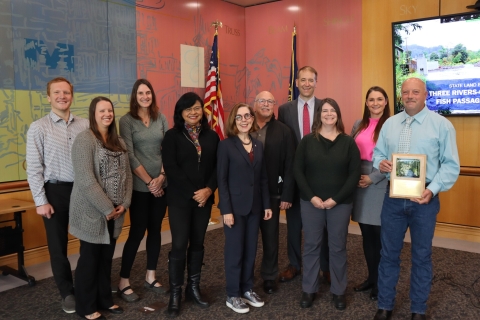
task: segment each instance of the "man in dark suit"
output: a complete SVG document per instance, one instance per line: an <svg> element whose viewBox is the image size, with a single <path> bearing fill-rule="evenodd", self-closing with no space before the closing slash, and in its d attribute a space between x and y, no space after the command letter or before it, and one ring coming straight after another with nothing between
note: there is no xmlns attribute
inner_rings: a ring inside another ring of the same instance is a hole
<svg viewBox="0 0 480 320"><path fill-rule="evenodd" d="M314 117L322 100L313 97L317 82L317 71L313 68L309 66L305 66L298 70L297 76L296 85L299 90L299 95L298 99L286 103L280 106L278 112L278 120L288 126L295 135L294 143L295 148L304 136L310 133ZM286 210L287 224L287 239L289 266L280 274L279 281L284 282L294 279L300 272L302 263L301 254L302 224L298 190L296 190L292 206ZM328 248L328 235L325 229L322 242L321 257L320 262L323 275L326 280L330 283L329 263L328 257L329 253Z"/></svg>
<svg viewBox="0 0 480 320"><path fill-rule="evenodd" d="M266 164L272 216L271 220L261 220L260 227L262 236L263 250L263 255L261 269L261 275L264 281L263 290L268 294L273 294L276 290L276 279L279 273L278 262L279 224L280 210L284 210L289 209L292 205L294 193L295 185L293 174L293 161L295 152L293 135L290 129L284 124L276 120L274 114L275 99L271 93L267 91L263 91L257 95L254 103L255 121L259 127L258 131L252 133L253 137L262 142L264 146L264 160Z"/></svg>

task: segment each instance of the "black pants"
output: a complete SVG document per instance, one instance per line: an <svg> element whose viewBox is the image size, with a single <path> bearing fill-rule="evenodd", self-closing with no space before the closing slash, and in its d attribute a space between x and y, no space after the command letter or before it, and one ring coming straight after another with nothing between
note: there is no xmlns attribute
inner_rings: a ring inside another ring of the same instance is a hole
<svg viewBox="0 0 480 320"><path fill-rule="evenodd" d="M224 250L226 285L226 292L228 297L241 297L247 291L253 288L254 269L260 221L264 216L259 212L250 212L247 216L234 215L234 225L230 228L224 224L224 231L225 237Z"/></svg>
<svg viewBox="0 0 480 320"><path fill-rule="evenodd" d="M190 207L181 207L169 206L169 220L172 239L172 245L171 254L174 259L185 259L187 249L192 252L203 251L203 247L206 231L211 214L211 205L203 207L194 206Z"/></svg>
<svg viewBox="0 0 480 320"><path fill-rule="evenodd" d="M55 282L63 298L74 293L72 273L70 263L67 257L68 231L70 195L72 190L72 186L46 183L44 187L48 202L52 205L54 212L50 219L43 218L46 231L47 241L50 258L51 267Z"/></svg>
<svg viewBox="0 0 480 320"><path fill-rule="evenodd" d="M296 268L298 270L300 270L302 265L302 223L299 199L295 199L293 203L291 208L286 210L287 228L287 251L289 260L289 264Z"/></svg>
<svg viewBox="0 0 480 320"><path fill-rule="evenodd" d="M263 280L275 280L279 273L278 264L279 231L280 202L280 198L271 198L270 200L272 211L272 218L268 220L260 219L260 227L262 238L263 250L263 254L261 268L261 276Z"/></svg>
<svg viewBox="0 0 480 320"><path fill-rule="evenodd" d="M106 310L114 305L111 290L111 275L112 261L115 249L116 239L112 238L114 220L109 220L110 244L96 244L80 240L80 255L75 273L76 303L76 313L81 316L89 315L99 310Z"/></svg>
<svg viewBox="0 0 480 320"><path fill-rule="evenodd" d="M362 233L363 241L363 248L368 270L368 282L376 285L378 281L378 269L381 256L380 254L381 250L381 227L379 226L360 223L359 224Z"/></svg>
<svg viewBox="0 0 480 320"><path fill-rule="evenodd" d="M160 253L161 239L161 225L166 212L166 195L159 197L155 197L149 192L141 192L133 190L130 211L130 222L131 222L129 235L124 247L122 257L122 262L120 274L121 278L130 278L130 273L140 244L147 230L148 233L146 243L147 263L146 270L156 270L158 259Z"/></svg>

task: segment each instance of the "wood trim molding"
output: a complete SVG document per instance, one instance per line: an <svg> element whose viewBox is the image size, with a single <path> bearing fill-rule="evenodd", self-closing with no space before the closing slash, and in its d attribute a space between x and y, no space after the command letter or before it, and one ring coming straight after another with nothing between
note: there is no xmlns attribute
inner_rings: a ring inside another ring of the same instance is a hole
<svg viewBox="0 0 480 320"><path fill-rule="evenodd" d="M18 181L10 182L0 183L0 193L5 193L23 190L27 190L29 189L29 185L26 179L22 181Z"/></svg>
<svg viewBox="0 0 480 320"><path fill-rule="evenodd" d="M461 167L460 170L460 175L467 176L480 176L480 168L478 167Z"/></svg>

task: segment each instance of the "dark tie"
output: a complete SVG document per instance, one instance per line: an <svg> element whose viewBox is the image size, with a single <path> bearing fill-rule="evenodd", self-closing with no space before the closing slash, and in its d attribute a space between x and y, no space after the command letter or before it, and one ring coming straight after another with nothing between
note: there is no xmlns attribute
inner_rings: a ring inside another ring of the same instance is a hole
<svg viewBox="0 0 480 320"><path fill-rule="evenodd" d="M310 133L311 128L310 124L310 120L308 108L308 103L306 103L304 104L303 113L303 136L304 136Z"/></svg>

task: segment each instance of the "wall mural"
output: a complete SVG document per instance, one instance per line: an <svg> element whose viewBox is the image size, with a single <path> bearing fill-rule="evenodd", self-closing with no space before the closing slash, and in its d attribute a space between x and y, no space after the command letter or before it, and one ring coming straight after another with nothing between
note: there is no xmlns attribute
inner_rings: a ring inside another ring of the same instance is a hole
<svg viewBox="0 0 480 320"><path fill-rule="evenodd" d="M204 47L206 53L211 51L214 29L209 27L212 20L221 19L232 21L233 25L242 25L243 19L238 24L238 7L213 0L207 0L210 10L189 9L186 1L164 0L98 0L86 1L70 0L34 1L0 0L0 105L0 183L26 179L25 168L25 156L26 134L30 123L49 113L51 108L46 96L46 84L52 78L63 75L74 84L74 102L71 109L74 114L87 118L88 105L93 97L106 94L114 103L117 118L127 113L131 88L135 80L140 77L148 78L153 84L161 110L166 116L171 126L174 106L179 97L185 92L194 91L203 97L204 89L181 88L180 83L180 44ZM220 53L225 48L233 49L237 54L222 55L221 66L225 106L227 111L237 102L245 100L245 56L240 49L245 46L244 29L241 37L228 37L224 34L220 35ZM204 63L207 67L210 54L205 54Z"/></svg>

